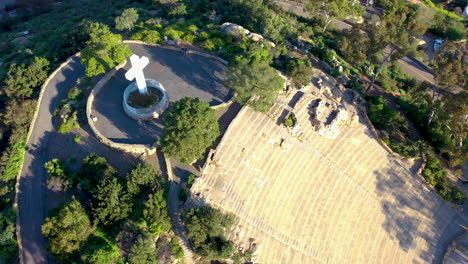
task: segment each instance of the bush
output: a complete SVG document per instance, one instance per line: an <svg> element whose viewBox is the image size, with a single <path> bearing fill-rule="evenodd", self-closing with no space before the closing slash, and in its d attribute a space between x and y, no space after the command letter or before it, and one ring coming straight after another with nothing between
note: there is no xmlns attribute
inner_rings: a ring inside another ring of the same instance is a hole
<svg viewBox="0 0 468 264"><path fill-rule="evenodd" d="M212 39L208 39L204 41L201 45L202 48L209 51L216 51L225 44L223 40L219 38L214 38Z"/></svg>
<svg viewBox="0 0 468 264"><path fill-rule="evenodd" d="M294 85L298 88L302 87L303 85L307 85L311 80L313 72L309 61L308 61L295 58L293 59L286 60L285 67L287 73L293 80Z"/></svg>
<svg viewBox="0 0 468 264"><path fill-rule="evenodd" d="M285 119L283 123L285 126L290 127L294 127L297 121L296 117L295 117L294 113L290 113Z"/></svg>
<svg viewBox="0 0 468 264"><path fill-rule="evenodd" d="M162 38L159 32L155 30L146 30L146 29L136 33L131 36L131 39L138 40L140 40L147 43L157 44L161 43L162 39Z"/></svg>
<svg viewBox="0 0 468 264"><path fill-rule="evenodd" d="M444 200L450 202L463 203L466 199L466 198L462 190L458 187L448 182L447 177L447 171L443 167L441 163L437 158L430 154L427 154L427 162L422 172L422 174L429 184L434 187Z"/></svg>
<svg viewBox="0 0 468 264"><path fill-rule="evenodd" d="M71 132L74 128L78 128L80 127L78 122L77 119L77 112L73 112L72 114L67 116L64 118L63 118L62 122L59 127L58 132L63 134Z"/></svg>
<svg viewBox="0 0 468 264"><path fill-rule="evenodd" d="M168 27L164 29L162 33L163 36L167 36L169 39L176 40L180 39L184 34L184 32L177 30L174 29L170 27Z"/></svg>
<svg viewBox="0 0 468 264"><path fill-rule="evenodd" d="M16 233L15 229L16 221L16 213L12 208L8 207L0 212L0 263L12 263L13 259L16 255L18 251L18 247L16 239Z"/></svg>
<svg viewBox="0 0 468 264"><path fill-rule="evenodd" d="M79 143L81 141L82 137L81 135L75 135L73 139L73 140L75 143Z"/></svg>
<svg viewBox="0 0 468 264"><path fill-rule="evenodd" d="M128 262L131 264L149 264L158 263L157 251L154 240L150 237L144 236L139 238L138 238L131 248L128 257Z"/></svg>
<svg viewBox="0 0 468 264"><path fill-rule="evenodd" d="M80 256L83 263L88 264L106 264L110 263L117 264L123 264L124 261L120 254L118 246L113 241L109 239L103 231L99 230L88 239L80 252Z"/></svg>
<svg viewBox="0 0 468 264"><path fill-rule="evenodd" d="M2 179L6 181L15 180L23 163L26 146L25 139L22 139L17 142L12 143L7 149L2 156L2 162L1 171Z"/></svg>
<svg viewBox="0 0 468 264"><path fill-rule="evenodd" d="M171 254L177 259L182 259L184 256L184 252L182 247L180 247L179 243L179 239L175 236L173 236L171 240Z"/></svg>
<svg viewBox="0 0 468 264"><path fill-rule="evenodd" d="M190 174L188 178L187 184L192 185L195 183L196 177L195 175L191 174Z"/></svg>

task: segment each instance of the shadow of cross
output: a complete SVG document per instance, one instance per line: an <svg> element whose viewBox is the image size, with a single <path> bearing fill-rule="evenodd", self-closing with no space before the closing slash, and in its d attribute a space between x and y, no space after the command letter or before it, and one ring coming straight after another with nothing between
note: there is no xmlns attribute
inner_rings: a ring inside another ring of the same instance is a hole
<svg viewBox="0 0 468 264"><path fill-rule="evenodd" d="M141 94L146 94L147 92L147 88L143 70L149 63L149 59L143 55L140 59L139 56L135 54L134 54L130 57L130 60L132 67L126 72L125 76L127 80L131 81L134 79L136 80L137 86Z"/></svg>

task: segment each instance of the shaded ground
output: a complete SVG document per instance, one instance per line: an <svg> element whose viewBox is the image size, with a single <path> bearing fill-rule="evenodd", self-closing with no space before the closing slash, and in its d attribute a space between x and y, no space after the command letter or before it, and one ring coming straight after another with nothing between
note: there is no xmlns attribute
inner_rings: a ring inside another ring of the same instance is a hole
<svg viewBox="0 0 468 264"><path fill-rule="evenodd" d="M196 97L213 105L226 101L229 97L227 88L223 85L224 73L227 67L217 61L194 55L185 55L179 52L146 45L130 44L131 51L140 56L147 56L151 62L144 70L146 79L154 79L160 82L169 94L170 102L175 102L187 96ZM124 74L131 66L129 61L126 66L117 72L103 88L94 101L93 110L98 119L96 125L103 135L116 142L125 143L152 144L162 136L162 124L160 119L144 121L136 121L125 114L122 106L123 92L130 82L124 78Z"/></svg>

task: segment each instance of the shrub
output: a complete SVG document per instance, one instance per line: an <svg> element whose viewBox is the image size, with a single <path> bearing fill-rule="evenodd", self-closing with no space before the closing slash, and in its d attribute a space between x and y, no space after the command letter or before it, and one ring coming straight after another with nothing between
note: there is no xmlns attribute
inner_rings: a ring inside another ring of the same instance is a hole
<svg viewBox="0 0 468 264"><path fill-rule="evenodd" d="M177 30L174 29L170 27L168 27L164 29L162 33L163 36L167 36L169 39L176 40L180 39L184 34L184 32Z"/></svg>
<svg viewBox="0 0 468 264"><path fill-rule="evenodd" d="M67 116L64 118L63 118L62 122L59 127L58 132L63 134L71 132L73 128L78 128L80 127L78 122L77 119L77 112L73 112L72 114Z"/></svg>
<svg viewBox="0 0 468 264"><path fill-rule="evenodd" d="M2 178L3 180L8 181L15 179L18 174L21 167L24 159L24 155L26 148L26 144L25 139L20 139L20 140L11 144L6 150L2 156L2 168L1 166Z"/></svg>
<svg viewBox="0 0 468 264"><path fill-rule="evenodd" d="M204 41L210 38L210 34L209 33L204 31L205 32L201 32L197 37L197 41Z"/></svg>
<svg viewBox="0 0 468 264"><path fill-rule="evenodd" d="M184 256L184 252L182 247L180 247L179 243L179 239L175 236L173 236L171 240L171 254L177 259L182 259Z"/></svg>
<svg viewBox="0 0 468 264"><path fill-rule="evenodd" d="M182 39L186 42L192 44L197 40L197 36L196 36L192 34L185 34Z"/></svg>
<svg viewBox="0 0 468 264"><path fill-rule="evenodd" d="M120 255L119 249L117 245L113 241L109 239L103 231L99 230L88 239L80 252L80 256L83 263L88 264L106 264L110 263L117 264L122 264L124 263L123 259Z"/></svg>
<svg viewBox="0 0 468 264"><path fill-rule="evenodd" d="M75 135L73 139L75 143L79 143L81 141L82 137L81 135Z"/></svg>
<svg viewBox="0 0 468 264"><path fill-rule="evenodd" d="M15 228L16 222L16 216L15 212L12 208L8 207L0 212L0 263L12 263L13 259L18 251L18 245L17 245Z"/></svg>
<svg viewBox="0 0 468 264"><path fill-rule="evenodd" d="M422 172L422 174L429 184L434 187L444 200L451 202L461 203L465 201L466 198L462 190L458 187L448 182L447 178L447 171L443 167L441 163L437 158L430 154L427 154L427 162Z"/></svg>
<svg viewBox="0 0 468 264"><path fill-rule="evenodd" d="M292 113L290 113L285 119L283 123L285 126L290 127L294 127L297 121L295 115Z"/></svg>
<svg viewBox="0 0 468 264"><path fill-rule="evenodd" d="M310 64L309 61L297 59L297 58L286 60L285 67L287 73L293 80L294 85L299 88L306 84L310 83L313 72Z"/></svg>
<svg viewBox="0 0 468 264"><path fill-rule="evenodd" d="M212 39L208 39L204 41L201 45L202 48L209 51L215 51L217 50L224 45L224 41L222 39L218 38L214 38Z"/></svg>
<svg viewBox="0 0 468 264"><path fill-rule="evenodd" d="M190 174L188 178L187 184L192 185L195 183L196 177L195 175L191 174Z"/></svg>
<svg viewBox="0 0 468 264"><path fill-rule="evenodd" d="M155 30L146 30L146 29L136 33L131 36L131 39L138 40L140 40L147 43L157 44L161 42L162 40L162 38L159 32Z"/></svg>

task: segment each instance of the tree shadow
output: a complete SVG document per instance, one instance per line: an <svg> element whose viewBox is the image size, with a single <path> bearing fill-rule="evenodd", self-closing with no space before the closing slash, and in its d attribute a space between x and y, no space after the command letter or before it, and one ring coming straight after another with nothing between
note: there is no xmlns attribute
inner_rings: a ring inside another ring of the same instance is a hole
<svg viewBox="0 0 468 264"><path fill-rule="evenodd" d="M380 203L381 209L385 216L385 221L382 225L383 229L389 234L391 238L397 241L401 249L407 252L415 250L421 259L426 263L441 263L444 252L451 241L467 227L466 216L462 216L447 204L436 194L432 191L428 190L418 178L396 160L392 160L392 167L377 171L373 171L376 178L376 185L375 194L380 198ZM427 241L429 248L421 247L419 240Z"/></svg>
<svg viewBox="0 0 468 264"><path fill-rule="evenodd" d="M145 69L146 78L153 78L161 82L169 94L171 100L177 101L186 96L193 97L197 97L204 101L208 102L212 105L218 104L229 99L229 91L224 85L226 66L215 60L192 54L190 55L185 55L181 52L146 45L130 44L132 51L140 56L147 56L151 62ZM125 68L130 67L128 63Z"/></svg>

